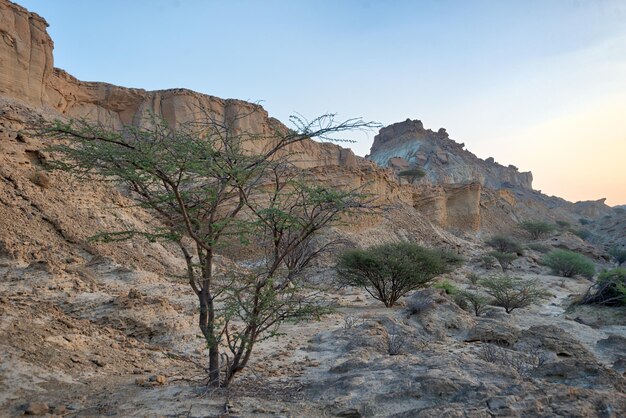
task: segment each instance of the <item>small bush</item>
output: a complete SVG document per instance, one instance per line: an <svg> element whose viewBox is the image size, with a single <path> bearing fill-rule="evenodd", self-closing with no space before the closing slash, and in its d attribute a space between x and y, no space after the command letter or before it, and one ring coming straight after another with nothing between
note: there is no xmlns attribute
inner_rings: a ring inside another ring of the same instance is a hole
<svg viewBox="0 0 626 418"><path fill-rule="evenodd" d="M446 280L445 281L438 283L434 284L433 287L435 288L444 290L447 295L453 295L459 292L459 289L453 284Z"/></svg>
<svg viewBox="0 0 626 418"><path fill-rule="evenodd" d="M406 344L406 338L397 327L394 325L389 328L385 330L384 336L384 340L387 353L391 356L399 355L402 352L403 348Z"/></svg>
<svg viewBox="0 0 626 418"><path fill-rule="evenodd" d="M467 274L467 278L471 283L475 285L476 284L481 280L481 277L475 273L471 272Z"/></svg>
<svg viewBox="0 0 626 418"><path fill-rule="evenodd" d="M526 246L531 249L538 252L545 254L551 251L552 249L553 248L548 245L537 243L530 243Z"/></svg>
<svg viewBox="0 0 626 418"><path fill-rule="evenodd" d="M616 268L611 270L601 272L598 276L596 283L590 287L579 303L582 304L596 304L610 306L626 306L626 269L622 268Z"/></svg>
<svg viewBox="0 0 626 418"><path fill-rule="evenodd" d="M594 263L586 257L580 254L566 250L555 250L544 256L544 264L551 268L552 272L557 275L564 277L572 277L576 275L581 275L590 278L594 275L595 271Z"/></svg>
<svg viewBox="0 0 626 418"><path fill-rule="evenodd" d="M457 304L464 309L469 310L470 308L477 317L479 316L488 310L489 300L488 298L478 293L469 291L463 291L458 294L456 299L462 300L464 301L463 305L457 302Z"/></svg>
<svg viewBox="0 0 626 418"><path fill-rule="evenodd" d="M460 264L462 260L459 256L444 251L425 248L415 244L405 243L386 244L363 249L348 250L341 254L337 265L338 279L339 284L353 286L362 287L374 298L381 301L388 307L392 307L399 298L416 289L428 286L435 277L449 271Z"/></svg>
<svg viewBox="0 0 626 418"><path fill-rule="evenodd" d="M410 183L414 183L417 180L425 176L426 172L420 168L416 167L409 169L398 172L398 176L406 178Z"/></svg>
<svg viewBox="0 0 626 418"><path fill-rule="evenodd" d="M555 226L549 223L541 221L532 220L528 220L521 223L520 226L530 235L531 239L538 239L543 237L555 230Z"/></svg>
<svg viewBox="0 0 626 418"><path fill-rule="evenodd" d="M506 276L484 279L481 283L486 289L486 292L495 299L490 303L494 306L503 307L507 313L511 313L513 310L526 307L540 300L545 294L539 287L537 279L528 281L517 278L513 278Z"/></svg>
<svg viewBox="0 0 626 418"><path fill-rule="evenodd" d="M565 229L570 227L570 223L568 221L558 220L557 219L556 223L560 228Z"/></svg>
<svg viewBox="0 0 626 418"><path fill-rule="evenodd" d="M579 220L578 220L580 224L584 226L585 225L587 225L592 222L591 221L587 219L583 218L579 218Z"/></svg>
<svg viewBox="0 0 626 418"><path fill-rule="evenodd" d="M621 266L625 261L626 263L626 248L620 248L616 246L613 246L609 251L609 253L618 264L618 266Z"/></svg>
<svg viewBox="0 0 626 418"><path fill-rule="evenodd" d="M484 361L506 367L512 368L522 375L528 375L531 371L540 367L546 363L548 358L537 350L526 352L515 351L499 345L493 344L484 344L478 358Z"/></svg>
<svg viewBox="0 0 626 418"><path fill-rule="evenodd" d="M489 256L490 255L496 259L502 268L503 270L507 270L510 266L512 262L513 261L518 258L517 254L513 253L506 253L497 251L489 252Z"/></svg>
<svg viewBox="0 0 626 418"><path fill-rule="evenodd" d="M589 230L582 228L578 229L570 229L571 232L580 238L584 240L586 240L592 236L592 234Z"/></svg>
<svg viewBox="0 0 626 418"><path fill-rule="evenodd" d="M490 246L499 252L506 253L514 253L519 255L523 255L523 248L518 242L511 238L506 236L497 235L493 237L486 241L486 244Z"/></svg>
<svg viewBox="0 0 626 418"><path fill-rule="evenodd" d="M626 209L625 209L622 207L616 207L612 209L614 210L613 211L618 214L622 214L626 213Z"/></svg>

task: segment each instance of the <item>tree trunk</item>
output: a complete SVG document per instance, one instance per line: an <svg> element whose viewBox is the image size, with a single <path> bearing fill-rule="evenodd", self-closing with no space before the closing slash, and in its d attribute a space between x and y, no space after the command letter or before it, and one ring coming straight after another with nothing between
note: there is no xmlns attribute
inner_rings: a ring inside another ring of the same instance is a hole
<svg viewBox="0 0 626 418"><path fill-rule="evenodd" d="M212 269L212 252L207 252L204 264L202 286L198 295L200 305L199 326L209 347L209 385L213 387L220 387L220 362L219 343L215 333L215 310L213 296L211 291Z"/></svg>

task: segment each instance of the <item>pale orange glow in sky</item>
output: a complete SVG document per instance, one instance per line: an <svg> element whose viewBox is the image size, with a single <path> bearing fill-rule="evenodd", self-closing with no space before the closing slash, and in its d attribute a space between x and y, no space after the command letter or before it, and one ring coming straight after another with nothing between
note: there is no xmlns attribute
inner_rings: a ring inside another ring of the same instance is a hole
<svg viewBox="0 0 626 418"><path fill-rule="evenodd" d="M626 94L586 103L585 107L526 129L513 137L507 138L506 142L524 144L513 149L507 159L511 161L520 160L533 163L534 187L548 194L557 195L571 201L586 200L593 200L606 197L608 205L626 204L626 118Z"/></svg>

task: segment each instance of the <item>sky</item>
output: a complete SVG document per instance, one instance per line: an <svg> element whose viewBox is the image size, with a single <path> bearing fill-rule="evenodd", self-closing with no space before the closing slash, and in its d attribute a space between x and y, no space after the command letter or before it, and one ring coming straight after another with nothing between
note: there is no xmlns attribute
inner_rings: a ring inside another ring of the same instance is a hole
<svg viewBox="0 0 626 418"><path fill-rule="evenodd" d="M500 163L533 172L535 189L573 201L606 198L609 205L626 204L626 0L599 0L381 1L366 0L220 0L16 0L19 4L43 16L50 23L49 31L55 43L54 64L82 80L99 81L151 90L181 87L216 96L260 102L271 115L285 122L295 112L311 118L331 111L341 118L360 117L387 125L410 118L423 120L424 126L435 130L445 126L451 137L481 158L493 157ZM348 144L358 155L367 155L376 132L351 134L356 143Z"/></svg>

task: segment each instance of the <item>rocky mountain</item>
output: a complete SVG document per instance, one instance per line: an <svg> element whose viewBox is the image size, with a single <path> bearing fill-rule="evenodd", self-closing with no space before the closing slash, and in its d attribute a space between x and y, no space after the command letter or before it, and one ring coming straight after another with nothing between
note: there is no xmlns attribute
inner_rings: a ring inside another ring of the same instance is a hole
<svg viewBox="0 0 626 418"><path fill-rule="evenodd" d="M436 184L464 184L476 182L484 186L496 189L505 188L518 188L532 190L532 172L519 172L517 168L511 165L505 167L495 162L493 158L482 160L470 152L464 149L465 145L450 139L444 127L435 132L429 129L425 129L421 120L408 120L392 124L380 130L379 134L375 137L368 158L383 167L390 167L397 170L405 170L416 167L423 169L426 173L426 180Z"/></svg>

